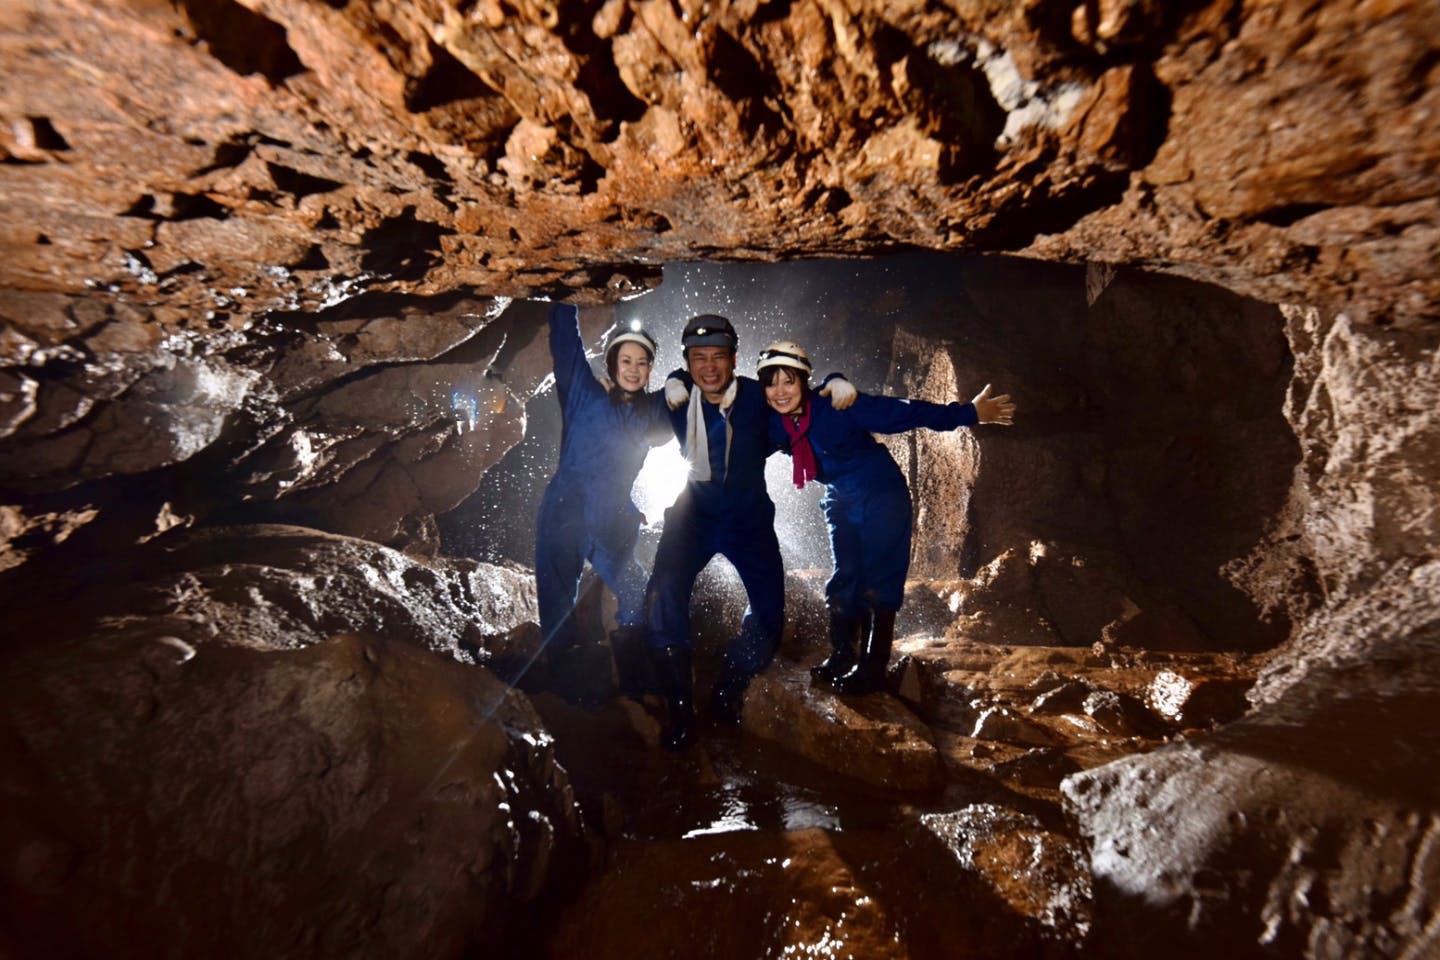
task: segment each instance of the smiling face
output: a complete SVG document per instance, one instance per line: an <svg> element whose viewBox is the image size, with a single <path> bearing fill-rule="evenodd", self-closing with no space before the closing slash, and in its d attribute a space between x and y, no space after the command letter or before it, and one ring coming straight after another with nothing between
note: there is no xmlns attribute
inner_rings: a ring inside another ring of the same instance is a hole
<svg viewBox="0 0 1440 960"><path fill-rule="evenodd" d="M699 346L687 348L686 357L687 369L706 400L712 403L719 403L733 376L735 357L733 350L722 346Z"/></svg>
<svg viewBox="0 0 1440 960"><path fill-rule="evenodd" d="M791 415L801 413L805 393L802 381L795 370L784 367L775 367L773 375L764 389L767 403L774 411L782 415Z"/></svg>
<svg viewBox="0 0 1440 960"><path fill-rule="evenodd" d="M640 344L633 342L625 342L620 345L616 352L613 379L620 388L628 392L643 390L648 385L652 364L648 353Z"/></svg>

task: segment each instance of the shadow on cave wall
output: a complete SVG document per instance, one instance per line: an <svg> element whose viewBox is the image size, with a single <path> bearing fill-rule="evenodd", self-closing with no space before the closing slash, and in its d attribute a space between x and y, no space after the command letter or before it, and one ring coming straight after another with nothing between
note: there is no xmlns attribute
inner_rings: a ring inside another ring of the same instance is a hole
<svg viewBox="0 0 1440 960"><path fill-rule="evenodd" d="M1168 276L1121 270L1098 284L1081 269L990 257L950 274L897 328L889 388L903 395L922 383L934 388L936 365L949 364L939 382L956 382L955 399L965 400L987 382L1013 394L1021 411L1013 428L983 428L965 471L974 476L965 522L951 542L931 543L923 528L917 531L917 566L928 555L933 577L952 569L967 577L1002 553L1038 542L1115 573L1118 587L1149 611L1165 607L1167 621L1198 630L1210 647L1252 649L1268 647L1286 637L1290 624L1279 618L1263 623L1254 602L1226 579L1223 568L1249 553L1286 500L1301 450L1282 409L1293 365L1279 309L1218 288ZM939 461L934 443L917 458L920 472Z"/></svg>

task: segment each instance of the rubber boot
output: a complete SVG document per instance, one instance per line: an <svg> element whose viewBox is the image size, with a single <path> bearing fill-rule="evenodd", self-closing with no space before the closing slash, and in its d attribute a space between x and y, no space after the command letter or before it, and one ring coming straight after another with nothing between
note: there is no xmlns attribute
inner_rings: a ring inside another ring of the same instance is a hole
<svg viewBox="0 0 1440 960"><path fill-rule="evenodd" d="M590 712L596 712L604 707L611 694L610 657L604 646L594 643L579 643L549 651L551 686L554 692L570 703Z"/></svg>
<svg viewBox="0 0 1440 960"><path fill-rule="evenodd" d="M881 690L884 686L893 640L896 612L892 610L876 610L873 614L873 622L869 634L863 639L857 664L834 683L834 688L840 693L854 695L866 695Z"/></svg>
<svg viewBox="0 0 1440 960"><path fill-rule="evenodd" d="M652 656L656 675L668 708L668 724L661 738L662 745L668 750L677 751L687 748L695 740L695 718L693 706L693 685L690 650L677 645L673 645L654 652Z"/></svg>
<svg viewBox="0 0 1440 960"><path fill-rule="evenodd" d="M647 627L642 625L632 626L620 625L610 636L610 644L615 663L619 689L623 695L638 700L649 694L659 694L664 692L659 682L653 665L646 653Z"/></svg>
<svg viewBox="0 0 1440 960"><path fill-rule="evenodd" d="M707 712L708 716L718 724L729 727L736 727L740 726L744 692L753 675L737 668L726 658L724 671L712 693Z"/></svg>
<svg viewBox="0 0 1440 960"><path fill-rule="evenodd" d="M864 636L862 622L859 618L848 616L831 609L829 628L831 652L827 658L810 670L812 681L830 685L852 668L856 661L857 636Z"/></svg>

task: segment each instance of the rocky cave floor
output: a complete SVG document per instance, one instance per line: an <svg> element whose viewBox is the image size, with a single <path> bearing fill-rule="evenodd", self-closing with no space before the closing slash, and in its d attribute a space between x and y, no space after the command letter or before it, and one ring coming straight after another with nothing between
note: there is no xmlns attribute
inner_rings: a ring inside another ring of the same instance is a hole
<svg viewBox="0 0 1440 960"><path fill-rule="evenodd" d="M1440 691L1433 636L1423 630L1375 661L1293 681L1282 700L1262 701L1287 655L1209 649L1154 606L1097 626L1091 645L1046 643L1053 617L1098 623L1082 606L1047 606L1048 594L1018 589L1023 573L1080 572L1061 551L1007 551L969 580L911 581L885 693L843 698L809 684L808 668L824 654L823 570L787 573L787 628L777 660L748 688L741 730L709 729L682 755L660 750L661 703L616 697L609 669L596 671L598 697L575 704L555 694L534 621L534 578L524 566L411 556L370 542L286 525L179 530L104 558L77 536L69 561L22 565L4 579L17 641L6 647L0 694L7 748L0 752L0 819L15 850L0 901L0 956L380 956L627 957L1101 958L1166 957L1427 956L1393 949L1393 937L1371 951L1305 951L1308 928L1260 916L1204 908L1285 868L1294 879L1273 902L1330 921L1320 908L1351 895L1378 916L1426 917L1435 887L1433 706ZM728 631L739 622L744 599L714 567L700 578L693 607L698 707L704 709ZM1359 861L1389 871L1351 894L1340 867ZM588 589L577 611L593 627L608 621L603 591ZM1183 856L1207 843L1220 851L1193 869ZM1384 609L1365 607L1354 617L1383 623ZM1124 795L1112 819L1094 810Z"/></svg>
<svg viewBox="0 0 1440 960"><path fill-rule="evenodd" d="M1102 933L1094 936L1089 858L1066 811L1060 785L1064 777L1213 728L1242 714L1263 655L997 644L924 629L903 614L886 692L866 697L839 696L810 683L808 666L823 657L826 641L812 610L788 628L780 656L747 692L742 730L706 725L696 746L676 756L657 746L664 713L658 697L639 701L609 693L580 706L545 690L544 666L523 682L550 731L582 812L589 862L540 913L550 915L523 949L530 956L630 957L643 936L646 956L819 957L1105 956ZM702 637L697 656L697 701L702 712L722 643ZM910 600L943 594L949 585L911 583Z"/></svg>

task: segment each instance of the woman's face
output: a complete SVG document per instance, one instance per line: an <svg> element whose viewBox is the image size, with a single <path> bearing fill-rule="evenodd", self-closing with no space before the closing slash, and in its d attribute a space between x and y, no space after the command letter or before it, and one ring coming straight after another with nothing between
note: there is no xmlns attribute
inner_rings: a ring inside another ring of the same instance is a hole
<svg viewBox="0 0 1440 960"><path fill-rule="evenodd" d="M802 384L798 375L786 367L777 368L776 373L769 386L765 387L766 400L770 407L778 413L784 415L799 413L803 398Z"/></svg>
<svg viewBox="0 0 1440 960"><path fill-rule="evenodd" d="M644 389L648 384L652 363L643 347L637 343L627 342L621 344L617 350L615 376L617 384L621 389L630 392Z"/></svg>

